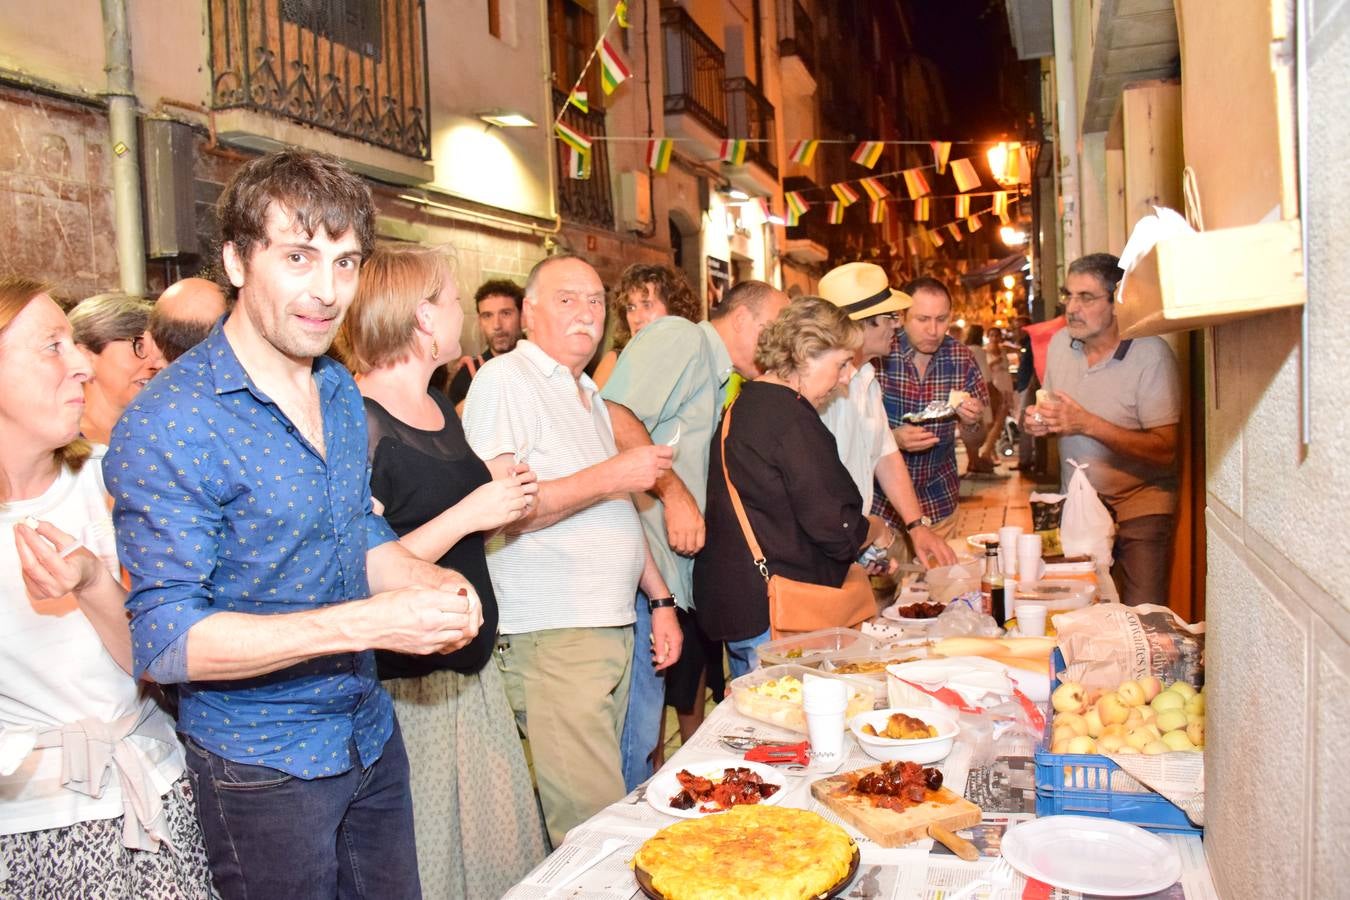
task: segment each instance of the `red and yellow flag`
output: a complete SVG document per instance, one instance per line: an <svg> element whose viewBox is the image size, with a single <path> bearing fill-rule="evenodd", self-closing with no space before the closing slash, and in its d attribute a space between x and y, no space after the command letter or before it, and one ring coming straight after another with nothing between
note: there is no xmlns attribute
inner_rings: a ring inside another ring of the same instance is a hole
<svg viewBox="0 0 1350 900"><path fill-rule="evenodd" d="M874 167L878 161L884 147L884 143L879 141L865 141L860 143L851 156L850 160L870 169Z"/></svg>
<svg viewBox="0 0 1350 900"><path fill-rule="evenodd" d="M842 182L831 185L831 189L837 198L842 207L847 207L859 199L859 193L846 182Z"/></svg>
<svg viewBox="0 0 1350 900"><path fill-rule="evenodd" d="M908 193L911 199L919 198L932 192L921 168L904 170L903 175Z"/></svg>
<svg viewBox="0 0 1350 900"><path fill-rule="evenodd" d="M602 40L599 54L602 68L602 87L606 95L612 94L617 87L631 76L631 70L617 49L606 38Z"/></svg>
<svg viewBox="0 0 1350 900"><path fill-rule="evenodd" d="M980 186L980 179L976 173L972 163L969 159L959 159L951 162L952 174L958 190L962 192L970 191Z"/></svg>

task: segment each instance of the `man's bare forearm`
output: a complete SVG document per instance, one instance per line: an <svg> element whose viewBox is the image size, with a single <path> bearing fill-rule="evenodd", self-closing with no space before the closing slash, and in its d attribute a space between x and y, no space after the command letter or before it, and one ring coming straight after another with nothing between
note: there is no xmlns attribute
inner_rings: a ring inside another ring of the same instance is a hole
<svg viewBox="0 0 1350 900"><path fill-rule="evenodd" d="M371 647L373 628L371 603L363 600L300 612L267 616L228 612L217 613L202 619L192 626L187 637L188 677L195 681L231 680L254 677L289 667L318 656L359 651Z"/></svg>
<svg viewBox="0 0 1350 900"><path fill-rule="evenodd" d="M615 442L619 451L652 444L651 435L641 420L624 405L613 401L605 400L613 427ZM662 473L649 493L663 501L682 495L692 496L684 482L671 468Z"/></svg>
<svg viewBox="0 0 1350 900"><path fill-rule="evenodd" d="M1116 453L1159 466L1171 466L1175 461L1179 426L1169 425L1141 431L1124 428L1094 415L1083 430L1084 434L1098 441Z"/></svg>
<svg viewBox="0 0 1350 900"><path fill-rule="evenodd" d="M900 514L900 521L907 523L916 520L922 516L922 508L901 453L897 451L882 457L878 462L875 469L875 476L882 489L885 496Z"/></svg>
<svg viewBox="0 0 1350 900"><path fill-rule="evenodd" d="M540 482L535 504L530 514L507 526L506 531L512 535L543 529L610 496L609 481L606 475L607 460L562 478Z"/></svg>

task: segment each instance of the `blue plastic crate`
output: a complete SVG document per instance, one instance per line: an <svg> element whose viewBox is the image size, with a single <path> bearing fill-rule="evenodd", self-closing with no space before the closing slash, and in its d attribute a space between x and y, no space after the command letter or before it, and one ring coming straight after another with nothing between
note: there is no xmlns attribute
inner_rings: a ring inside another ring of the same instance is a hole
<svg viewBox="0 0 1350 900"><path fill-rule="evenodd" d="M1112 784L1130 776L1105 757L1093 754L1055 754L1048 751L1054 708L1047 703L1046 730L1042 745L1035 751L1037 815L1070 814L1109 818L1138 825L1148 830L1199 835L1204 830L1192 824L1180 808L1158 793L1113 789ZM1062 656L1057 648L1052 655L1052 689L1058 686L1058 673L1065 667Z"/></svg>

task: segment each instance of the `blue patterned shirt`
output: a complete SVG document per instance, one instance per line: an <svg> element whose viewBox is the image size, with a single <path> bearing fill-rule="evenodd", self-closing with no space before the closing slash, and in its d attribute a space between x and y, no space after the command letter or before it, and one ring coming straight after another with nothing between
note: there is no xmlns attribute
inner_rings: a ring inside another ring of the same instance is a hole
<svg viewBox="0 0 1350 900"><path fill-rule="evenodd" d="M884 403L891 428L903 425L902 415L921 412L933 400L947 401L951 390L963 390L989 405L988 388L970 349L947 335L928 363L924 376L920 379L914 361L915 350L902 329L897 335L878 375ZM956 435L958 421L955 417L924 427L938 435L940 441L928 450L918 453L902 452L924 514L936 522L952 514L958 506L959 486L956 458ZM902 526L899 513L891 507L879 489L874 496L873 512L882 515L892 526Z"/></svg>
<svg viewBox="0 0 1350 900"><path fill-rule="evenodd" d="M309 610L368 595L366 552L396 536L370 506L365 409L352 377L335 361L321 357L313 363L325 431L326 457L320 456L279 408L253 384L218 324L206 339L161 373L133 401L114 430L104 465L105 482L113 498L119 554L132 579L128 600L135 671L163 683L181 683L179 730L213 753L236 762L272 767L308 780L352 769L354 744L364 767L378 759L393 727L392 702L378 682L372 651L322 656L262 676L232 681L188 682L186 640L192 625L220 610L265 615Z"/></svg>

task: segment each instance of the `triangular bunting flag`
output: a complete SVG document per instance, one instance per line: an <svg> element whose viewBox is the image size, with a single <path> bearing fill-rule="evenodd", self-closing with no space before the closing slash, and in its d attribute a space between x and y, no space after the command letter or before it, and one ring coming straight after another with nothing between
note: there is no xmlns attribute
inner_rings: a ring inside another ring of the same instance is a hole
<svg viewBox="0 0 1350 900"><path fill-rule="evenodd" d="M810 205L803 200L800 193L795 191L785 193L785 200L790 220L798 218L807 211Z"/></svg>
<svg viewBox="0 0 1350 900"><path fill-rule="evenodd" d="M957 223L953 222L948 224L946 227L948 231L952 236L955 241L959 243L963 240L963 236Z"/></svg>
<svg viewBox="0 0 1350 900"><path fill-rule="evenodd" d="M792 162L807 166L811 165L815 153L819 145L819 140L813 139L796 141L792 146L789 157Z"/></svg>
<svg viewBox="0 0 1350 900"><path fill-rule="evenodd" d="M850 160L870 169L874 167L879 159L884 146L883 142L875 141L865 141L860 143L851 156Z"/></svg>
<svg viewBox="0 0 1350 900"><path fill-rule="evenodd" d="M955 211L956 218L967 218L970 214L971 197L967 196L959 196L954 199Z"/></svg>
<svg viewBox="0 0 1350 900"><path fill-rule="evenodd" d="M952 146L952 142L932 141L930 143L933 151L936 169L937 173L940 175L945 173L950 153Z"/></svg>
<svg viewBox="0 0 1350 900"><path fill-rule="evenodd" d="M649 141L647 157L647 165L654 173L663 174L668 170L671 160L673 151L673 139L655 138Z"/></svg>
<svg viewBox="0 0 1350 900"><path fill-rule="evenodd" d="M943 246L945 241L939 231L934 230L930 230L925 232L930 242L935 248Z"/></svg>
<svg viewBox="0 0 1350 900"><path fill-rule="evenodd" d="M858 192L845 182L833 184L830 188L837 198L842 207L846 207L857 201L860 198Z"/></svg>
<svg viewBox="0 0 1350 900"><path fill-rule="evenodd" d="M925 197L914 200L913 211L913 220L919 222L925 222L929 220L930 216L930 199Z"/></svg>
<svg viewBox="0 0 1350 900"><path fill-rule="evenodd" d="M590 138L561 122L557 122L554 126L558 138L565 144L575 150L585 153L589 153L592 143Z"/></svg>
<svg viewBox="0 0 1350 900"><path fill-rule="evenodd" d="M600 52L602 87L606 95L612 94L617 87L631 76L631 71L619 52L613 47L607 38L601 40Z"/></svg>
<svg viewBox="0 0 1350 900"><path fill-rule="evenodd" d="M970 191L980 186L981 182L970 159L959 159L951 162L951 170L958 190L962 192Z"/></svg>
<svg viewBox="0 0 1350 900"><path fill-rule="evenodd" d="M869 212L869 222L873 224L878 224L884 222L885 217L886 205L882 200L874 200L870 201Z"/></svg>
<svg viewBox="0 0 1350 900"><path fill-rule="evenodd" d="M794 227L798 226L800 219L800 213L789 207L787 210L787 214L785 222L787 227Z"/></svg>
<svg viewBox="0 0 1350 900"><path fill-rule="evenodd" d="M878 177L868 177L860 179L860 183L870 199L876 201L890 196L890 192L881 181Z"/></svg>
<svg viewBox="0 0 1350 900"><path fill-rule="evenodd" d="M912 200L931 193L931 189L921 169L916 168L904 170L903 175L908 193Z"/></svg>
<svg viewBox="0 0 1350 900"><path fill-rule="evenodd" d="M574 106L583 113L589 113L588 91L584 90L578 89L572 92L568 99L569 103Z"/></svg>
<svg viewBox="0 0 1350 900"><path fill-rule="evenodd" d="M827 203L827 212L829 224L835 225L842 224L844 216L844 210L846 205L841 202L832 201Z"/></svg>
<svg viewBox="0 0 1350 900"><path fill-rule="evenodd" d="M743 139L722 140L718 159L734 166L739 166L744 164L747 148L747 142Z"/></svg>
<svg viewBox="0 0 1350 900"><path fill-rule="evenodd" d="M590 154L570 147L568 151L568 175L570 179L584 180L589 179L591 174Z"/></svg>
<svg viewBox="0 0 1350 900"><path fill-rule="evenodd" d="M767 220L771 214L769 199L764 197L759 197L755 199L758 207L759 207L764 218Z"/></svg>
<svg viewBox="0 0 1350 900"><path fill-rule="evenodd" d="M992 212L1001 218L1005 218L1007 213L1008 203L1008 193L1005 191L994 192L993 199Z"/></svg>
<svg viewBox="0 0 1350 900"><path fill-rule="evenodd" d="M629 5L628 0L619 0L615 8L615 16L620 27L625 28L630 28L629 11Z"/></svg>
<svg viewBox="0 0 1350 900"><path fill-rule="evenodd" d="M973 233L979 230L982 226L980 218L978 214L968 217L966 221L968 230Z"/></svg>

